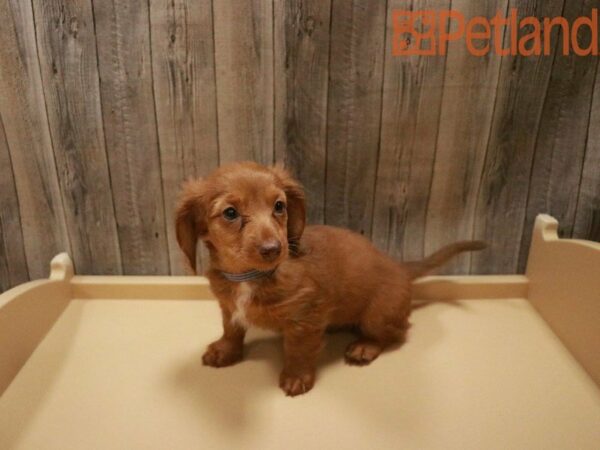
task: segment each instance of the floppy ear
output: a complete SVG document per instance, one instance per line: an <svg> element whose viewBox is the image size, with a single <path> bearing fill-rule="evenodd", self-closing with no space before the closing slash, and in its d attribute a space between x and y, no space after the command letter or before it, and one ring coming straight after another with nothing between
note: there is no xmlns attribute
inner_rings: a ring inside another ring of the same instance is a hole
<svg viewBox="0 0 600 450"><path fill-rule="evenodd" d="M286 195L288 219L287 226L287 237L289 242L298 243L303 233L306 220L306 208L304 191L300 183L296 181L286 169L279 165L272 167L273 172L278 179Z"/></svg>
<svg viewBox="0 0 600 450"><path fill-rule="evenodd" d="M184 183L176 210L176 237L179 245L185 255L190 266L194 273L196 273L196 248L198 239L207 234L206 201L204 183L201 179L189 181Z"/></svg>

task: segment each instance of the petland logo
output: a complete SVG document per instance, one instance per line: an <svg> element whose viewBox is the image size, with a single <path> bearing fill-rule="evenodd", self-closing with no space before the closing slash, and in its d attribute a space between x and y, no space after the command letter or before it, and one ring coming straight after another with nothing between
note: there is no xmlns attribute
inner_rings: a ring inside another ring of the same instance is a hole
<svg viewBox="0 0 600 450"><path fill-rule="evenodd" d="M454 10L445 10L441 11L427 10L416 11L394 10L392 16L394 31L391 53L395 56L422 56L445 55L449 42L465 39L468 52L475 56L485 56L491 52L503 56L520 54L524 56L541 55L550 55L552 48L552 33L562 30L562 43L559 47L564 55L575 54L581 56L599 56L598 28L599 18L598 9L593 8L590 17L579 17L571 24L563 17L547 18L525 17L519 21L517 9L512 8L507 18L500 11L491 19L480 16L474 17L467 21L461 12ZM588 32L591 38L580 43L580 36ZM508 38L508 43L503 42L505 33Z"/></svg>

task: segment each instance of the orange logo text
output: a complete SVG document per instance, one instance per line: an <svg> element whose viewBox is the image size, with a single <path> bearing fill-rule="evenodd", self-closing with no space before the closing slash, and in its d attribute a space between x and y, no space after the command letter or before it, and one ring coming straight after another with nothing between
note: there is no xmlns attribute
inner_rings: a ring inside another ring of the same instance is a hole
<svg viewBox="0 0 600 450"><path fill-rule="evenodd" d="M464 39L468 52L475 56L484 56L492 52L502 56L519 54L524 56L541 55L550 55L552 48L552 34L560 29L562 38L559 47L564 55L568 55L572 52L580 56L599 55L598 27L599 19L598 9L594 8L590 17L579 17L571 24L564 17L546 18L526 17L518 20L518 10L512 7L507 18L500 10L493 18L479 16L466 20L463 14L455 10L445 10L441 11L429 10L416 11L396 10L392 11L393 29L392 55L397 56L420 56L445 55L450 42ZM586 35L585 30L591 38L582 43L579 38Z"/></svg>

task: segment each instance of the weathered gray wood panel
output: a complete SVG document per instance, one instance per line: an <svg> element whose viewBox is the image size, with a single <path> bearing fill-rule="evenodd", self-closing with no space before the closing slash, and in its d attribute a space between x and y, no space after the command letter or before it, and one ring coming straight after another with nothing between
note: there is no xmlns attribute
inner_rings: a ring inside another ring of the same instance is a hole
<svg viewBox="0 0 600 450"><path fill-rule="evenodd" d="M12 166L2 118L0 117L0 244L0 292L20 283L28 281L29 277L20 220L19 205Z"/></svg>
<svg viewBox="0 0 600 450"><path fill-rule="evenodd" d="M433 169L444 81L446 56L392 56L392 38L394 31L392 16L393 10L449 10L450 0L429 0L424 2L416 0L389 0L388 10L382 115L381 138L374 203L372 238L377 246L395 257L410 260L422 258L424 250L424 230ZM408 47L413 50L417 44L413 39ZM422 22L418 29L424 31Z"/></svg>
<svg viewBox="0 0 600 450"><path fill-rule="evenodd" d="M151 44L158 131L160 146L161 166L171 274L186 274L186 267L176 240L174 226L174 210L181 183L188 178L203 176L217 167L219 163L215 85L214 44L212 9L211 3L192 0L176 0L168 2L161 0L150 0L152 40Z"/></svg>
<svg viewBox="0 0 600 450"><path fill-rule="evenodd" d="M471 271L477 273L515 273L523 233L530 233L531 229L523 229L529 185L529 181L544 102L554 58L545 56L517 56L507 55L502 60L498 91L480 187L478 194L474 236L489 243L489 248L472 256ZM539 18L561 16L563 1L544 2L528 0L513 0L508 7L519 9L518 19L533 16ZM511 33L505 33L503 46L510 47ZM557 33L552 38L552 47L556 49Z"/></svg>
<svg viewBox="0 0 600 450"><path fill-rule="evenodd" d="M371 236L371 221L380 133L387 1L365 2L357 0L332 0L330 76L328 99L327 138L326 204L325 219L328 224L342 225L364 234Z"/></svg>
<svg viewBox="0 0 600 450"><path fill-rule="evenodd" d="M0 29L0 112L10 153L15 182L20 204L21 223L29 274L33 279L48 276L48 262L57 253L70 250L68 237L48 126L36 46L34 23L31 3L18 0L0 0L0 13L3 23ZM4 192L0 195L10 195Z"/></svg>
<svg viewBox="0 0 600 450"><path fill-rule="evenodd" d="M594 90L589 125L587 136L586 151L577 204L577 208L573 233L573 237L592 240L600 242L600 63L596 70Z"/></svg>
<svg viewBox="0 0 600 450"><path fill-rule="evenodd" d="M274 125L273 22L273 5L271 1L257 0L213 1L218 120L220 159L221 163L236 160L253 160L263 163L272 163L274 159Z"/></svg>
<svg viewBox="0 0 600 450"><path fill-rule="evenodd" d="M441 114L433 176L426 220L425 239L425 253L430 253L454 241L472 238L476 209L476 202L488 140L493 108L496 96L500 65L500 57L491 51L487 56L475 56L469 53L463 41L454 41L449 44L448 49ZM467 20L475 16L493 17L499 10L506 13L508 0L471 2L467 0L454 0L451 8L461 11ZM456 258L440 272L446 273L469 273L471 253ZM451 31L455 30L456 22L452 20ZM495 35L491 41L493 46Z"/></svg>
<svg viewBox="0 0 600 450"><path fill-rule="evenodd" d="M72 248L72 255L77 272L84 274L121 274L121 261L102 125L94 25L90 0L33 0L34 16L40 19L36 21L36 33L41 72L50 129L68 230Z"/></svg>
<svg viewBox="0 0 600 450"><path fill-rule="evenodd" d="M568 238L572 235L586 144L593 90L598 58L580 57L571 53L568 57L558 53L555 57L540 126L531 178L519 264L519 269L524 271L530 242L531 231L537 213L544 212L552 215L560 222L559 234ZM578 16L589 15L596 2L592 0L570 0L565 2L564 15L571 24ZM589 43L590 36L588 27L580 29ZM584 36L579 37L584 43Z"/></svg>
<svg viewBox="0 0 600 450"><path fill-rule="evenodd" d="M275 153L277 161L283 161L294 173L304 186L308 200L307 215L310 223L323 223L325 211L325 193L327 130L327 97L328 93L330 22L331 0L293 0L274 2L275 84Z"/></svg>
<svg viewBox="0 0 600 450"><path fill-rule="evenodd" d="M345 226L370 235L377 245L398 258L415 259L456 239L481 238L492 244L489 250L460 258L446 272L500 273L523 269L535 214L546 211L558 217L563 235L600 240L600 79L597 57L560 56L562 34L552 33L553 56L472 56L467 53L464 40L450 43L448 56L391 56L393 11L397 9L442 11L451 8L471 17L517 8L519 17L566 16L570 23L598 5L592 0L385 0L245 0L125 0L0 0L0 41L0 274L0 289L47 274L49 260L59 251L70 250L80 273L185 273L173 230L173 208L181 179L205 174L219 164L234 160L284 161L307 187L309 222ZM583 27L578 38L585 44L591 37Z"/></svg>
<svg viewBox="0 0 600 450"><path fill-rule="evenodd" d="M93 0L99 63L101 98L105 135L124 274L152 274L169 273L169 265L161 175L152 81L149 23L149 9L147 1L138 0L109 2L101 0Z"/></svg>

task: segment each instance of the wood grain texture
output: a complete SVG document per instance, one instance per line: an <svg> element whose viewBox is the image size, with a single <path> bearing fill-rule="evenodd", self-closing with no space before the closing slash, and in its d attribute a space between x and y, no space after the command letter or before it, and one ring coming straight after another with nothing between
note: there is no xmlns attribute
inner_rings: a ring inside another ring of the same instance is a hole
<svg viewBox="0 0 600 450"><path fill-rule="evenodd" d="M455 241L472 238L476 207L476 199L483 167L497 88L500 64L500 57L492 51L486 56L475 56L469 53L463 41L454 41L449 44L447 58L440 124L431 190L426 221L425 240L425 253L429 254L441 247ZM508 1L480 1L454 0L451 8L463 12L466 21L475 16L493 17L499 11L506 13ZM440 273L468 273L471 254L463 254L445 267ZM456 29L456 22L452 20L451 33Z"/></svg>
<svg viewBox="0 0 600 450"><path fill-rule="evenodd" d="M215 87L214 40L211 2L200 2L193 0L151 0L150 4L152 39L152 59L161 163L171 274L186 274L186 267L175 237L174 222L174 210L181 183L188 178L206 175L218 166L219 162Z"/></svg>
<svg viewBox="0 0 600 450"><path fill-rule="evenodd" d="M557 55L554 62L538 135L532 172L525 219L524 230L531 230L537 213L548 213L557 219L560 225L559 232L562 237L571 237L573 230L582 168L584 160L592 96L598 59L593 57L580 57L572 54L568 56ZM578 17L590 14L596 2L592 0L565 1L564 16L571 23ZM524 270L531 238L529 233L525 232L522 239L519 261L519 270ZM588 27L581 27L579 36L580 42L590 42L591 36ZM562 31L558 39L562 42Z"/></svg>
<svg viewBox="0 0 600 450"><path fill-rule="evenodd" d="M31 278L39 278L48 276L48 263L54 255L62 251L70 251L68 236L48 126L36 46L34 23L31 3L18 0L1 0L0 13L3 23L0 29L0 93L0 112L10 153L17 193L19 198L22 229L28 268ZM10 194L3 192L2 196Z"/></svg>
<svg viewBox="0 0 600 450"><path fill-rule="evenodd" d="M19 206L11 160L2 119L0 115L0 235L0 293L18 284L26 282L29 278L20 218Z"/></svg>
<svg viewBox="0 0 600 450"><path fill-rule="evenodd" d="M160 274L169 273L169 266L157 131L153 96L148 1L136 0L127 2L94 0L93 4L98 52L102 108L106 142L124 274Z"/></svg>
<svg viewBox="0 0 600 450"><path fill-rule="evenodd" d="M219 133L220 163L239 160L251 160L268 164L274 161L274 124L273 31L273 5L271 1L257 0L213 1L215 44L215 54Z"/></svg>
<svg viewBox="0 0 600 450"><path fill-rule="evenodd" d="M578 198L573 237L581 239L586 239L600 242L600 63L596 70L595 82L593 96L587 139L585 156Z"/></svg>
<svg viewBox="0 0 600 450"><path fill-rule="evenodd" d="M424 231L439 124L446 56L392 56L392 38L394 31L392 16L393 10L449 10L450 0L429 0L424 2L415 0L389 0L388 11L382 114L381 139L374 203L372 238L378 247L394 257L413 260L422 258L424 249ZM417 44L413 39L411 43L413 50ZM423 31L423 24L418 28Z"/></svg>
<svg viewBox="0 0 600 450"><path fill-rule="evenodd" d="M122 270L119 246L102 125L95 36L91 2L87 0L33 0L39 58L47 111L68 231L72 247L72 256L77 272L83 274L120 274Z"/></svg>
<svg viewBox="0 0 600 450"><path fill-rule="evenodd" d="M447 56L392 56L393 10L458 10L468 17L493 15L516 7L519 17L565 16L570 23L599 6L595 0L137 0L0 0L0 227L0 289L47 274L48 262L57 252L70 251L80 273L185 274L173 227L173 210L181 180L204 175L222 163L236 160L283 161L300 179L307 191L309 222L345 226L370 236L377 246L397 258L416 259L456 239L479 238L491 243L489 250L457 259L445 273L510 273L524 269L534 215L543 211L558 217L563 235L600 240L600 79L598 57L561 56L562 35L551 33L551 56L471 56L462 40L450 44ZM583 27L578 40L584 47L592 36ZM207 255L199 251L201 268ZM511 35L504 33L505 47Z"/></svg>
<svg viewBox="0 0 600 450"><path fill-rule="evenodd" d="M472 256L471 269L472 273L516 273L522 233L530 234L531 230L523 228L529 185L529 180L540 122L554 58L545 56L506 56L502 60L498 91L479 191L477 195L474 236L489 243L489 248ZM564 1L512 0L509 7L518 9L518 20L531 16L540 18L561 16ZM510 47L511 34L507 32L504 37L504 47ZM552 48L556 50L557 36L555 32L552 41ZM526 30L518 34L524 35Z"/></svg>
<svg viewBox="0 0 600 450"><path fill-rule="evenodd" d="M309 223L323 223L325 211L325 194L327 123L327 98L328 92L331 0L293 0L274 2L275 84L275 157L289 167L304 186L307 198L307 213Z"/></svg>
<svg viewBox="0 0 600 450"><path fill-rule="evenodd" d="M330 73L328 100L327 139L326 223L344 226L366 235L371 236L371 220L380 134L382 93L387 1L333 0L332 9Z"/></svg>

